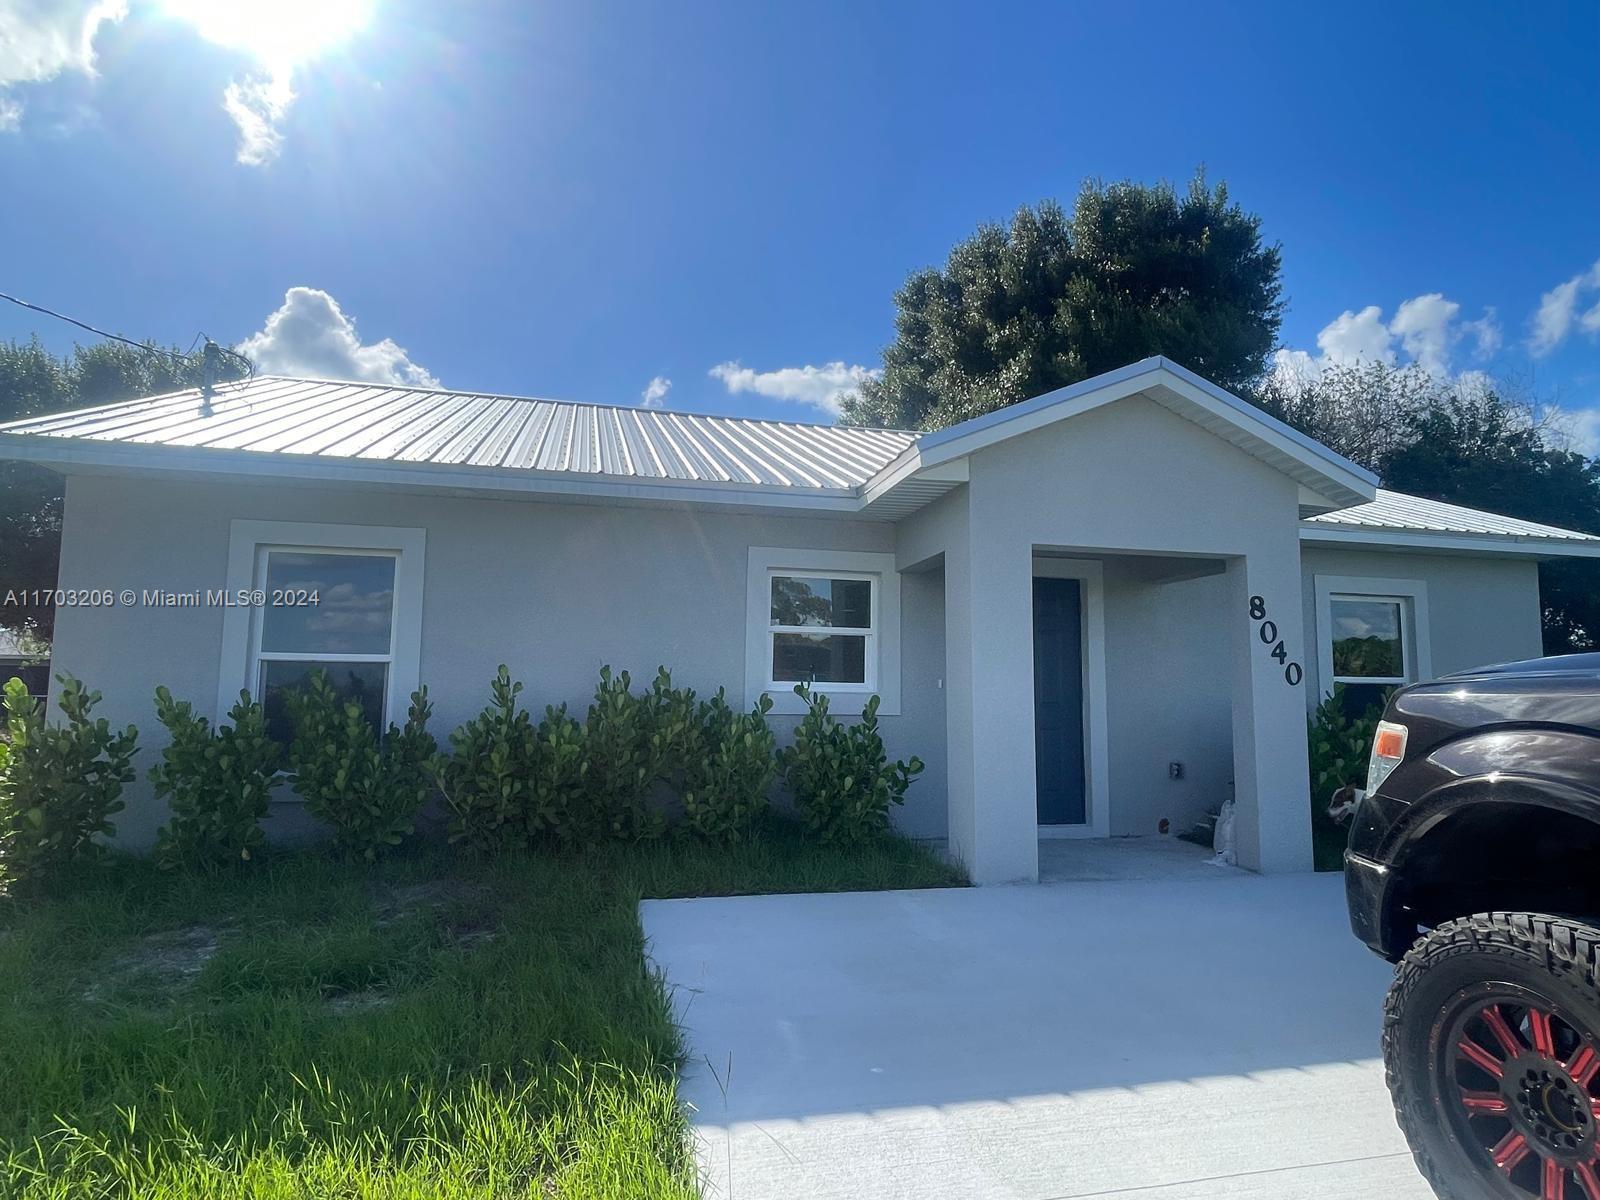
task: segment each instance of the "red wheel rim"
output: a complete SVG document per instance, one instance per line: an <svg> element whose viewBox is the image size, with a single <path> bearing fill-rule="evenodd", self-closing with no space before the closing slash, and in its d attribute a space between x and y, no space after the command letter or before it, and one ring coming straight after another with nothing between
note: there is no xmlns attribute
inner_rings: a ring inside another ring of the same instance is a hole
<svg viewBox="0 0 1600 1200"><path fill-rule="evenodd" d="M1600 1140L1595 1119L1600 1106L1600 1048L1589 1030L1540 997L1500 990L1463 1001L1453 1022L1449 1022L1440 1060L1439 1096L1462 1143L1478 1153L1479 1165L1505 1195L1550 1200L1600 1200Z"/></svg>

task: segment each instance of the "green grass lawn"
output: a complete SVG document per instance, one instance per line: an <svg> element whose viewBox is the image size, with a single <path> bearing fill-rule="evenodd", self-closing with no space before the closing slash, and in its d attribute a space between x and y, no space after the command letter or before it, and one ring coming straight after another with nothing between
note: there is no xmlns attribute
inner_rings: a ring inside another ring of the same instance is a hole
<svg viewBox="0 0 1600 1200"><path fill-rule="evenodd" d="M53 897L0 906L0 1197L317 1198L689 1197L697 1194L674 1082L682 1051L661 982L647 971L635 906L639 898L960 884L959 874L904 840L851 848L821 847L780 826L750 845L721 849L683 842L606 849L581 856L528 855L476 861L442 849L421 849L375 867L337 862L315 851L269 858L245 872L210 877L162 874L143 861L121 860L57 887Z"/></svg>

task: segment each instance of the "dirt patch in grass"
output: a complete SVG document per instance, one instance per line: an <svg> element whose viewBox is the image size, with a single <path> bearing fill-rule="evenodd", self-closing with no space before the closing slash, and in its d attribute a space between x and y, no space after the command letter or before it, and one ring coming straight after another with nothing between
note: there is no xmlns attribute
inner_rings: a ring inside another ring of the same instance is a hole
<svg viewBox="0 0 1600 1200"><path fill-rule="evenodd" d="M83 1000L92 1003L105 1003L132 998L157 1002L169 1000L188 988L220 948L220 930L210 925L197 924L178 929L160 931L144 936L136 946L122 951L99 965L96 979L83 991Z"/></svg>
<svg viewBox="0 0 1600 1200"><path fill-rule="evenodd" d="M438 879L409 884L379 887L372 894L377 928L385 928L419 914L429 914L437 919L448 941L462 948L471 948L494 940L501 932L502 922L488 889L480 883L459 879Z"/></svg>
<svg viewBox="0 0 1600 1200"><path fill-rule="evenodd" d="M373 903L379 928L391 924L419 911L435 910L454 904L479 898L483 895L483 887L468 881L457 879L437 879L408 884L379 886L373 890Z"/></svg>
<svg viewBox="0 0 1600 1200"><path fill-rule="evenodd" d="M345 993L329 997L326 1001L327 1008L331 1012L342 1015L383 1009L392 1004L395 998L394 994L374 989Z"/></svg>

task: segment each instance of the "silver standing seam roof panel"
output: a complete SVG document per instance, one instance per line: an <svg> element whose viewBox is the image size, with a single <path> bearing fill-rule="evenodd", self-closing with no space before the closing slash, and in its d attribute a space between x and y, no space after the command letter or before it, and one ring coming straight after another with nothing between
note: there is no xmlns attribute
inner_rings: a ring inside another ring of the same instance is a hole
<svg viewBox="0 0 1600 1200"><path fill-rule="evenodd" d="M593 480L598 487L657 481L709 485L723 491L810 498L879 520L897 520L957 486L963 477L929 469L928 453L956 439L1002 427L1039 409L1118 382L1164 369L1244 410L1245 404L1167 361L1154 358L936 434L778 421L363 383L266 376L218 388L208 405L196 389L0 425L0 445L32 450L24 439L39 438L39 461L70 461L70 443L161 447L292 456L336 463L413 464ZM1518 553L1600 556L1600 537L1379 489L1374 500L1301 520L1301 536L1311 541L1423 544ZM1286 433L1331 458L1332 453L1291 430Z"/></svg>
<svg viewBox="0 0 1600 1200"><path fill-rule="evenodd" d="M1600 537L1380 488L1371 502L1307 518L1304 524L1328 529L1419 532L1468 536L1570 541L1600 544Z"/></svg>
<svg viewBox="0 0 1600 1200"><path fill-rule="evenodd" d="M917 440L911 432L684 414L678 412L378 385L267 377L218 388L206 413L195 390L4 425L4 433L124 443L580 474L611 477L761 485L806 490L851 490L863 484Z"/></svg>

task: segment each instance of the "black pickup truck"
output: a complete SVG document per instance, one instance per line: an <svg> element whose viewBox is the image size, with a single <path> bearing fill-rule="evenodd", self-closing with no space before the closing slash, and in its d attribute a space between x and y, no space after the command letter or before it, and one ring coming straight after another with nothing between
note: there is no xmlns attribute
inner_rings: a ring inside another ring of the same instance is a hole
<svg viewBox="0 0 1600 1200"><path fill-rule="evenodd" d="M1453 1200L1600 1200L1600 861L1600 654L1583 654L1478 669L1405 688L1391 697L1375 736L1366 793L1355 813L1345 863L1350 920L1356 935L1399 967L1385 1011L1384 1054L1398 1119L1423 1173L1440 1196Z"/></svg>

